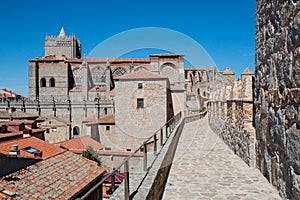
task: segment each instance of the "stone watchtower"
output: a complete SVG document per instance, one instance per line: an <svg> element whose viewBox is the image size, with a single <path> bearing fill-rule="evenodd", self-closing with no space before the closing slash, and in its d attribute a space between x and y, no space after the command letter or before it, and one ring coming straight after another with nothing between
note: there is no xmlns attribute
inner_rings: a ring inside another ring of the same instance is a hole
<svg viewBox="0 0 300 200"><path fill-rule="evenodd" d="M70 36L66 36L63 26L58 36L48 36L47 34L44 43L44 57L39 57L35 59L29 61L29 99L34 100L39 100L64 99L66 100L68 97L69 91L73 86L71 83L73 78L70 64L66 61L70 58L81 58L81 48L80 41L76 39L75 35Z"/></svg>
<svg viewBox="0 0 300 200"><path fill-rule="evenodd" d="M44 56L48 56L52 55L57 57L61 57L64 56L68 58L80 58L81 56L81 45L79 40L77 40L75 35L70 36L66 36L63 26L58 36L48 36L48 33L46 36L44 43Z"/></svg>

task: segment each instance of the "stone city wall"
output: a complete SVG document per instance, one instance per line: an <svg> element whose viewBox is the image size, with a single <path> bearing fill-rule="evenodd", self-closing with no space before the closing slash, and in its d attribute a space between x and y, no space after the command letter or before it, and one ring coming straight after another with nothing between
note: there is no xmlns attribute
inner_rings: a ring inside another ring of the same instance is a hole
<svg viewBox="0 0 300 200"><path fill-rule="evenodd" d="M249 68L247 68L238 80L232 80L232 74L230 77L224 74L223 79L223 83L215 88L212 88L210 95L210 100L207 104L207 109L210 126L224 141L228 146L250 166L255 166L255 145L256 141L255 136L255 130L253 126L253 89L252 91L253 74Z"/></svg>
<svg viewBox="0 0 300 200"><path fill-rule="evenodd" d="M257 135L257 166L265 177L277 188L284 199L300 199L300 105L300 37L300 1L291 0L287 1L269 0L260 0L256 2L256 58L255 62L256 68L254 101L255 99L255 123Z"/></svg>

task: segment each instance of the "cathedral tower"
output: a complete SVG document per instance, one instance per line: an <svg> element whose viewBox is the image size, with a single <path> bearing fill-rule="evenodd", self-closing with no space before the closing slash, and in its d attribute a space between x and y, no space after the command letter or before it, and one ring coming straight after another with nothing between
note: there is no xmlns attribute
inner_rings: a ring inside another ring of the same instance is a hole
<svg viewBox="0 0 300 200"><path fill-rule="evenodd" d="M47 34L44 43L44 56L56 55L54 56L58 57L62 57L64 56L68 58L80 58L81 56L81 45L79 40L77 40L75 35L69 36L66 35L63 26L58 36L48 36Z"/></svg>

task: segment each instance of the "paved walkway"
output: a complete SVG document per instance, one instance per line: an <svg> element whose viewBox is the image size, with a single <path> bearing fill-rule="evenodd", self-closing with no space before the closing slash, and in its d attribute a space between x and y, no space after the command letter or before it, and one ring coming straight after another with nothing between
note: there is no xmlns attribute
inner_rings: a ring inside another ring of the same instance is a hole
<svg viewBox="0 0 300 200"><path fill-rule="evenodd" d="M207 118L205 118L194 122L186 124L179 142L175 157L167 183L163 198L164 200L175 199L199 199L203 200L208 199L228 199L232 200L237 199L245 199L249 200L264 199L281 199L277 191L260 173L257 169L248 167L238 156L234 155L228 147L208 126Z"/></svg>

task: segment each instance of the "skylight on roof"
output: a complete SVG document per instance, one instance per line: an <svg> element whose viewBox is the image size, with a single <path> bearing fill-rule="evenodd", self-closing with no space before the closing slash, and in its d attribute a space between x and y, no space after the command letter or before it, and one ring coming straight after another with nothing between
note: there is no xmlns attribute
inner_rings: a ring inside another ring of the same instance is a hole
<svg viewBox="0 0 300 200"><path fill-rule="evenodd" d="M21 149L24 151L30 153L34 153L39 151L39 150L30 146L28 146Z"/></svg>

